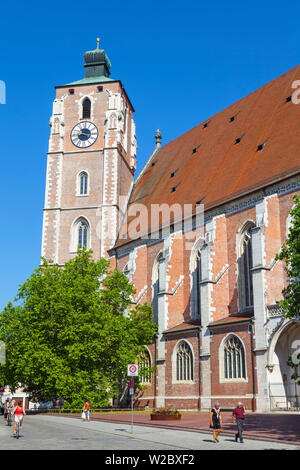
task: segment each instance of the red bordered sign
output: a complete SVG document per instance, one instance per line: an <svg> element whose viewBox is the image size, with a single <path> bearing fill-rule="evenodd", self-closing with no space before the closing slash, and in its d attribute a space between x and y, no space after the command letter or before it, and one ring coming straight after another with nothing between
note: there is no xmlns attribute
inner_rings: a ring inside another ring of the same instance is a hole
<svg viewBox="0 0 300 470"><path fill-rule="evenodd" d="M134 376L138 376L138 365L136 364L129 364L127 368L127 376L133 377Z"/></svg>
<svg viewBox="0 0 300 470"><path fill-rule="evenodd" d="M130 377L129 382L129 386L130 388L134 388L134 378L132 377Z"/></svg>

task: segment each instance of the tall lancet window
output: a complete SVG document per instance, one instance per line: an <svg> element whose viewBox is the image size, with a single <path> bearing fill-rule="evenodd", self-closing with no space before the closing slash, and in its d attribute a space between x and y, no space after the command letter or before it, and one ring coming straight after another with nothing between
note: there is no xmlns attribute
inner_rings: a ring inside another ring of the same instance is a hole
<svg viewBox="0 0 300 470"><path fill-rule="evenodd" d="M85 119L90 119L91 117L91 102L89 98L85 98L83 101L82 106L82 118Z"/></svg>
<svg viewBox="0 0 300 470"><path fill-rule="evenodd" d="M201 283L203 279L202 270L203 272L202 260L202 256L201 249L203 245L203 240L199 239L196 244L191 253L190 266L191 295L190 298L191 317L196 320L201 321Z"/></svg>
<svg viewBox="0 0 300 470"><path fill-rule="evenodd" d="M87 195L88 193L88 174L85 172L81 172L79 176L79 194L82 195Z"/></svg>
<svg viewBox="0 0 300 470"><path fill-rule="evenodd" d="M193 381L193 358L192 351L189 345L183 340L179 345L177 349L176 358L176 381Z"/></svg>
<svg viewBox="0 0 300 470"><path fill-rule="evenodd" d="M150 370L151 366L151 361L149 353L146 349L145 351L144 351L138 356L137 360L139 367L139 380L143 383L151 383L151 374Z"/></svg>
<svg viewBox="0 0 300 470"><path fill-rule="evenodd" d="M78 245L79 249L82 249L84 247L88 248L88 233L89 229L87 221L83 219L81 219L78 225Z"/></svg>
<svg viewBox="0 0 300 470"><path fill-rule="evenodd" d="M153 293L152 304L153 318L156 324L158 322L159 298L159 294L165 290L165 259L160 252L155 261L153 266L152 277L152 289Z"/></svg>
<svg viewBox="0 0 300 470"><path fill-rule="evenodd" d="M241 234L240 245L240 256L238 261L239 273L239 290L240 308L243 309L253 307L253 290L252 269L253 265L252 246L252 230L255 224L251 223L248 223L244 229Z"/></svg>
<svg viewBox="0 0 300 470"><path fill-rule="evenodd" d="M200 252L198 252L196 262L196 278L195 295L196 299L195 306L195 312L199 317L201 314L201 291L200 284L202 280L201 269L201 257Z"/></svg>

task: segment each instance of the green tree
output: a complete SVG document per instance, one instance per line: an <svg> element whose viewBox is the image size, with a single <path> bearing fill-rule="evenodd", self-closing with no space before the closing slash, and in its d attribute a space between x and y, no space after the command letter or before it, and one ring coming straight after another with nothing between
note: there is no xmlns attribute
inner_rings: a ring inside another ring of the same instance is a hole
<svg viewBox="0 0 300 470"><path fill-rule="evenodd" d="M284 316L287 318L300 318L300 196L296 194L294 197L295 207L290 211L291 219L291 223L287 239L280 252L276 258L285 261L285 269L287 274L288 286L283 291L284 299L280 301L280 306L282 306L284 310Z"/></svg>
<svg viewBox="0 0 300 470"><path fill-rule="evenodd" d="M34 397L39 400L50 400L54 398L64 398L66 407L82 407L83 400L89 399L93 407L107 405L109 398L119 393L127 373L127 364L135 361L137 357L144 349L144 345L151 342L157 328L152 321L151 307L145 304L131 308L131 295L135 292L125 275L117 270L109 270L109 263L105 260L93 261L91 251L80 250L75 258L67 262L63 268L44 259L28 280L20 287L15 304L9 303L0 315L0 340L4 340L6 347L6 364L1 367L7 385L14 389L19 383Z"/></svg>

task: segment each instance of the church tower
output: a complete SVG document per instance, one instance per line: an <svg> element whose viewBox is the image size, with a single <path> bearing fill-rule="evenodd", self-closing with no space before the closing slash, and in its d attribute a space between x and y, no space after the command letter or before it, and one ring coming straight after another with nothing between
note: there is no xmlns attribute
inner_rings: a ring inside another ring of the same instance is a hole
<svg viewBox="0 0 300 470"><path fill-rule="evenodd" d="M92 248L95 259L107 256L107 250L113 246L117 236L122 215L133 184L133 178L136 165L136 147L135 124L133 118L134 109L120 80L110 78L110 61L105 51L99 48L99 39L97 39L97 48L84 54L85 66L85 78L56 88L56 97L53 104L53 112L49 122L51 129L48 153L42 245L42 256L62 265L76 254L78 247Z"/></svg>

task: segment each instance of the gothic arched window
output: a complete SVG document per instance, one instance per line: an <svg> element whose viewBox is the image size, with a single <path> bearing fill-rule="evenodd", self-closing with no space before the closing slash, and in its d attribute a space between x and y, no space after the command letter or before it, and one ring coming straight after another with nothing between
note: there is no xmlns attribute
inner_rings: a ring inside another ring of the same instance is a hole
<svg viewBox="0 0 300 470"><path fill-rule="evenodd" d="M165 290L165 259L160 252L155 261L153 266L152 277L152 284L153 294L152 305L154 321L157 323L158 321L158 300L159 294Z"/></svg>
<svg viewBox="0 0 300 470"><path fill-rule="evenodd" d="M139 368L139 378L142 383L151 383L151 374L150 370L151 366L151 361L149 352L146 350L139 355L137 360Z"/></svg>
<svg viewBox="0 0 300 470"><path fill-rule="evenodd" d="M91 246L91 229L90 225L88 221L84 216L80 216L72 223L70 231L70 253L76 253L80 249L84 247L90 250Z"/></svg>
<svg viewBox="0 0 300 470"><path fill-rule="evenodd" d="M196 280L197 284L196 289L196 302L197 308L196 313L199 315L201 315L201 293L200 284L202 280L201 267L201 256L199 252L198 251L196 270Z"/></svg>
<svg viewBox="0 0 300 470"><path fill-rule="evenodd" d="M82 103L82 118L85 119L90 119L91 115L91 102L89 98L85 98Z"/></svg>
<svg viewBox="0 0 300 470"><path fill-rule="evenodd" d="M202 256L203 254L202 249L204 244L204 240L200 238L196 243L191 251L190 266L191 293L190 298L191 318L197 320L201 320L201 283L203 279L203 275Z"/></svg>
<svg viewBox="0 0 300 470"><path fill-rule="evenodd" d="M82 249L84 247L88 248L88 236L89 228L88 223L85 219L81 219L78 224L77 230L78 236L78 245L79 249Z"/></svg>
<svg viewBox="0 0 300 470"><path fill-rule="evenodd" d="M88 174L85 172L81 172L79 176L79 194L82 195L87 195L88 193Z"/></svg>
<svg viewBox="0 0 300 470"><path fill-rule="evenodd" d="M244 348L241 342L238 337L233 335L229 337L226 341L224 345L224 379L246 379L245 357L245 353Z"/></svg>
<svg viewBox="0 0 300 470"><path fill-rule="evenodd" d="M176 381L193 381L193 358L192 351L189 345L184 341L182 341L177 348L176 357Z"/></svg>
<svg viewBox="0 0 300 470"><path fill-rule="evenodd" d="M239 269L239 292L240 308L242 309L246 308L253 307L253 290L252 269L253 265L252 248L252 229L255 225L252 223L248 223L244 229L241 234L240 247L240 256L238 261Z"/></svg>
<svg viewBox="0 0 300 470"><path fill-rule="evenodd" d="M195 319L201 315L201 286L200 284L202 280L201 257L200 250L198 250L195 255L193 266L192 279L192 289L191 296L192 306L191 304L192 315Z"/></svg>

